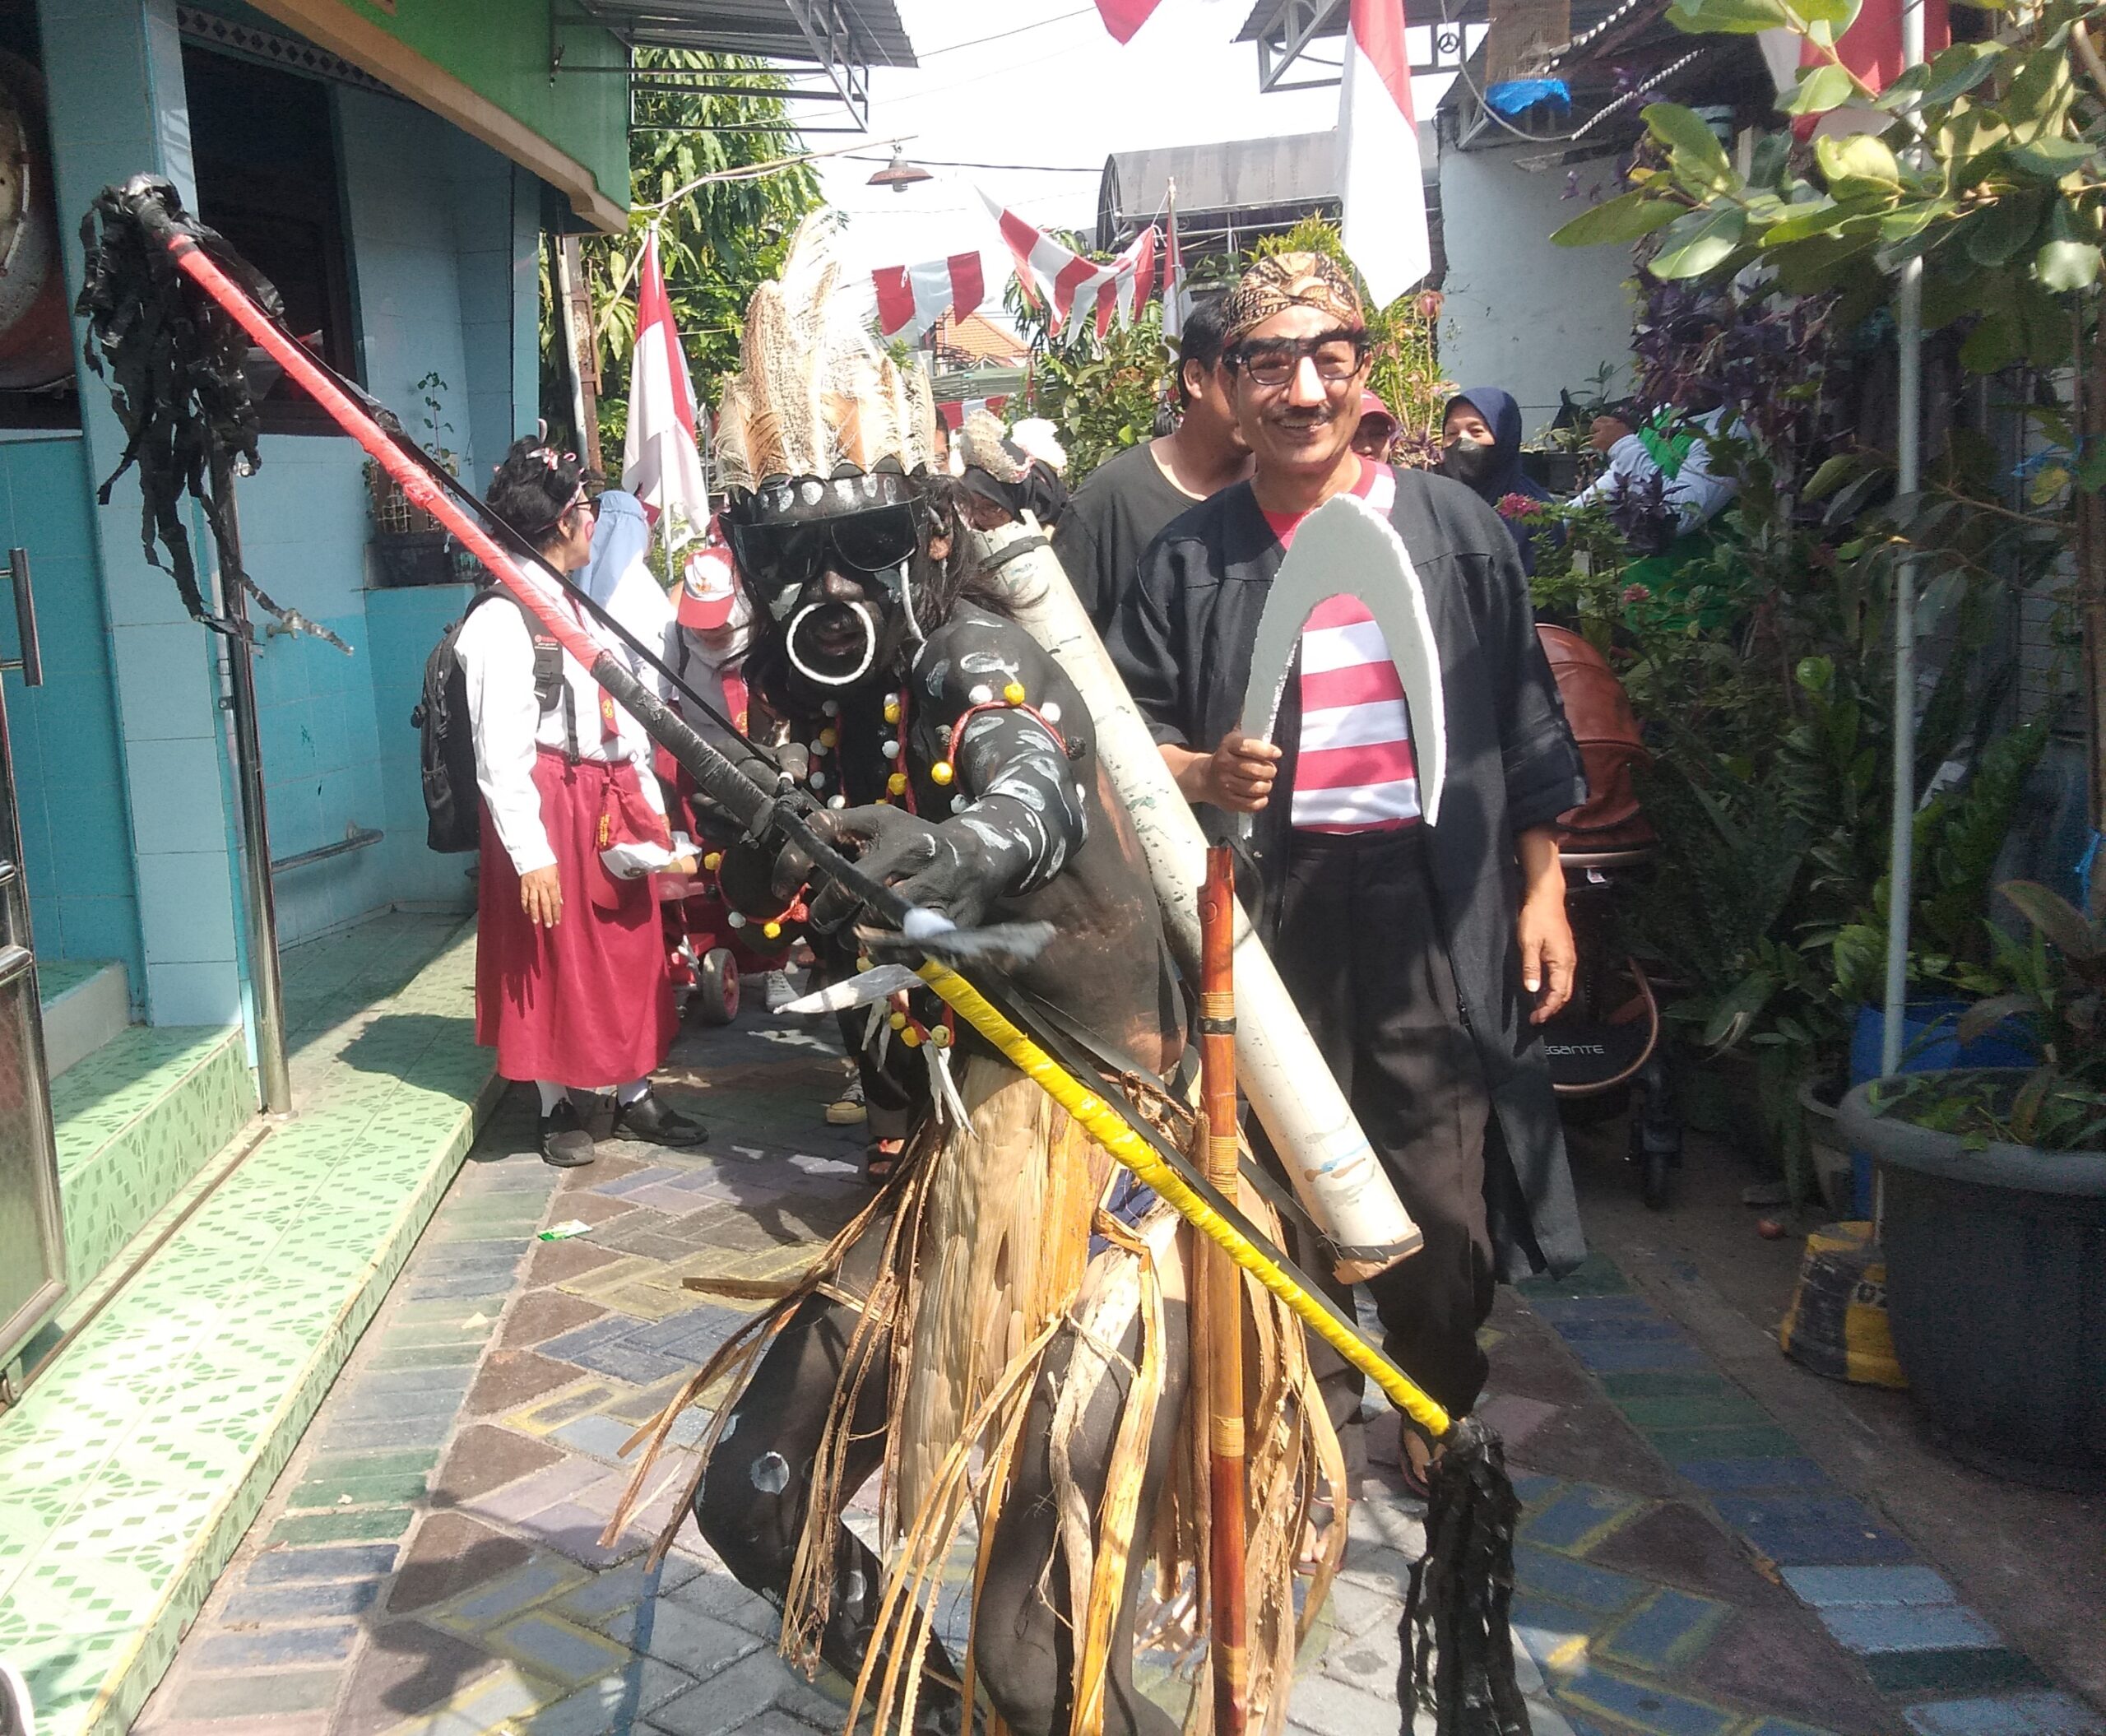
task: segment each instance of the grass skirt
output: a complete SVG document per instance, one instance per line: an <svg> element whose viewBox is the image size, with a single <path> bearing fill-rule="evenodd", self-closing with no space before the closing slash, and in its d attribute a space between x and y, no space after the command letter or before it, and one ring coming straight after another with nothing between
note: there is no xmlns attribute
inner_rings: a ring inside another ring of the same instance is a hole
<svg viewBox="0 0 2106 1736"><path fill-rule="evenodd" d="M1143 1642L1191 1660L1198 1681L1188 1730L1206 1728L1207 1488L1204 1359L1186 1346L1193 1398L1182 1407L1172 1478L1157 1494L1152 1535L1134 1535L1150 1441L1164 1386L1166 1297L1189 1293L1190 1235L1158 1201L1130 1225L1101 1209L1117 1166L1064 1111L1005 1062L967 1058L958 1082L970 1127L925 1123L882 1193L805 1274L730 1341L646 1432L652 1448L631 1487L633 1497L679 1413L726 1376L728 1387L699 1446L704 1463L748 1374L807 1296L823 1294L860 1314L834 1395L783 1611L782 1653L809 1671L832 1603L835 1529L853 1489L842 1487L848 1423L865 1385L889 1363L888 1418L879 1511L885 1578L875 1635L849 1720L871 1708L878 1734L911 1726L921 1681L902 1661L922 1656L950 1550L970 1517L982 1542L996 1534L1031 1399L1050 1348L1064 1334L1074 1341L1054 1403L1051 1455L1060 1539L1041 1576L1060 1575L1080 1629L1074 1640L1073 1732L1100 1729L1111 1648ZM1322 1495L1345 1509L1343 1458L1309 1372L1302 1326L1256 1283L1246 1280L1246 1367L1251 1729L1281 1729L1300 1632L1293 1589L1308 1507ZM1078 1423L1107 1381L1125 1388L1103 1502L1092 1511L1067 1451ZM836 1281L847 1250L869 1235L887 1238L884 1258L867 1296L849 1295ZM1134 1083L1131 1094L1179 1144L1197 1149L1190 1116L1151 1085ZM1320 1607L1345 1541L1340 1522L1326 1528L1301 1605L1311 1615ZM1117 1632L1128 1569L1145 1563L1139 1636ZM1278 1235L1263 1205L1246 1193L1242 1209L1263 1231ZM692 1507L692 1487L658 1546L661 1553ZM1130 1362L1118 1348L1139 1320L1139 1356ZM963 1673L970 1697L976 1661L968 1645ZM764 1288L732 1282L726 1293L755 1296ZM972 1581L976 1593L988 1562L983 1547Z"/></svg>

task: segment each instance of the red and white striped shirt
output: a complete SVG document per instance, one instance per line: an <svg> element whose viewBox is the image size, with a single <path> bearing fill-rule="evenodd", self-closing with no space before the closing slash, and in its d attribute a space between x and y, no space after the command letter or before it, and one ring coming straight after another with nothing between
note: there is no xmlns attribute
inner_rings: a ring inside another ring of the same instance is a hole
<svg viewBox="0 0 2106 1736"><path fill-rule="evenodd" d="M1348 594L1324 600L1311 613L1300 638L1301 731L1294 775L1291 824L1298 830L1338 834L1400 829L1419 821L1421 812L1408 713L1402 683L1381 629L1364 602ZM1394 476L1389 468L1364 460L1352 492L1385 514L1394 499ZM1284 549L1306 514L1268 514L1265 518Z"/></svg>

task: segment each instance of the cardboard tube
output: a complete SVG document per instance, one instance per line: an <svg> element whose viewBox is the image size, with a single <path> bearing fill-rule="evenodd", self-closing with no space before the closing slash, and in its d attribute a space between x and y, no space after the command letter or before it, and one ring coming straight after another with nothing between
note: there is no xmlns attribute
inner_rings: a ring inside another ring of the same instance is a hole
<svg viewBox="0 0 2106 1736"><path fill-rule="evenodd" d="M1239 1014L1235 1056L1239 1081L1304 1206L1334 1243L1338 1278L1357 1282L1387 1269L1417 1250L1423 1239L1399 1199L1240 904L1236 907L1235 976ZM1135 824L1178 965L1194 984L1202 979L1199 896L1206 873L1206 840L1055 555L1034 527L1010 525L975 534L976 550L1018 621L1060 664L1090 708L1099 758ZM1032 536L1040 541L1003 559L1003 551Z"/></svg>

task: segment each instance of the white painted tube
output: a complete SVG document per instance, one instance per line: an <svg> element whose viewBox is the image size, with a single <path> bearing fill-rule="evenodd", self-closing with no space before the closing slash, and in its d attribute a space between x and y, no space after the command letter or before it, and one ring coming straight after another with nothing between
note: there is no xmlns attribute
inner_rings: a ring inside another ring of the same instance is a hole
<svg viewBox="0 0 2106 1736"><path fill-rule="evenodd" d="M1404 1209L1239 903L1235 953L1238 1078L1307 1212L1334 1242L1339 1278L1355 1282L1383 1271L1420 1248L1422 1235ZM1098 753L1111 784L1125 802L1146 856L1173 951L1181 968L1197 981L1199 940L1198 894L1204 876L1205 838L1054 554L1042 541L994 565L1004 549L1039 532L1028 524L976 533L976 550L1018 620L1060 665L1090 708Z"/></svg>

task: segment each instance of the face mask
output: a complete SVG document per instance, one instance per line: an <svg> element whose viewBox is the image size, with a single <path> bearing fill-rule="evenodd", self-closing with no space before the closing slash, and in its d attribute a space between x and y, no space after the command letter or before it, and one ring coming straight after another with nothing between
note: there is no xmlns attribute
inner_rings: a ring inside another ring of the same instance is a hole
<svg viewBox="0 0 2106 1736"><path fill-rule="evenodd" d="M1496 446L1460 438L1445 449L1442 465L1443 474L1473 487L1491 476L1496 456Z"/></svg>

